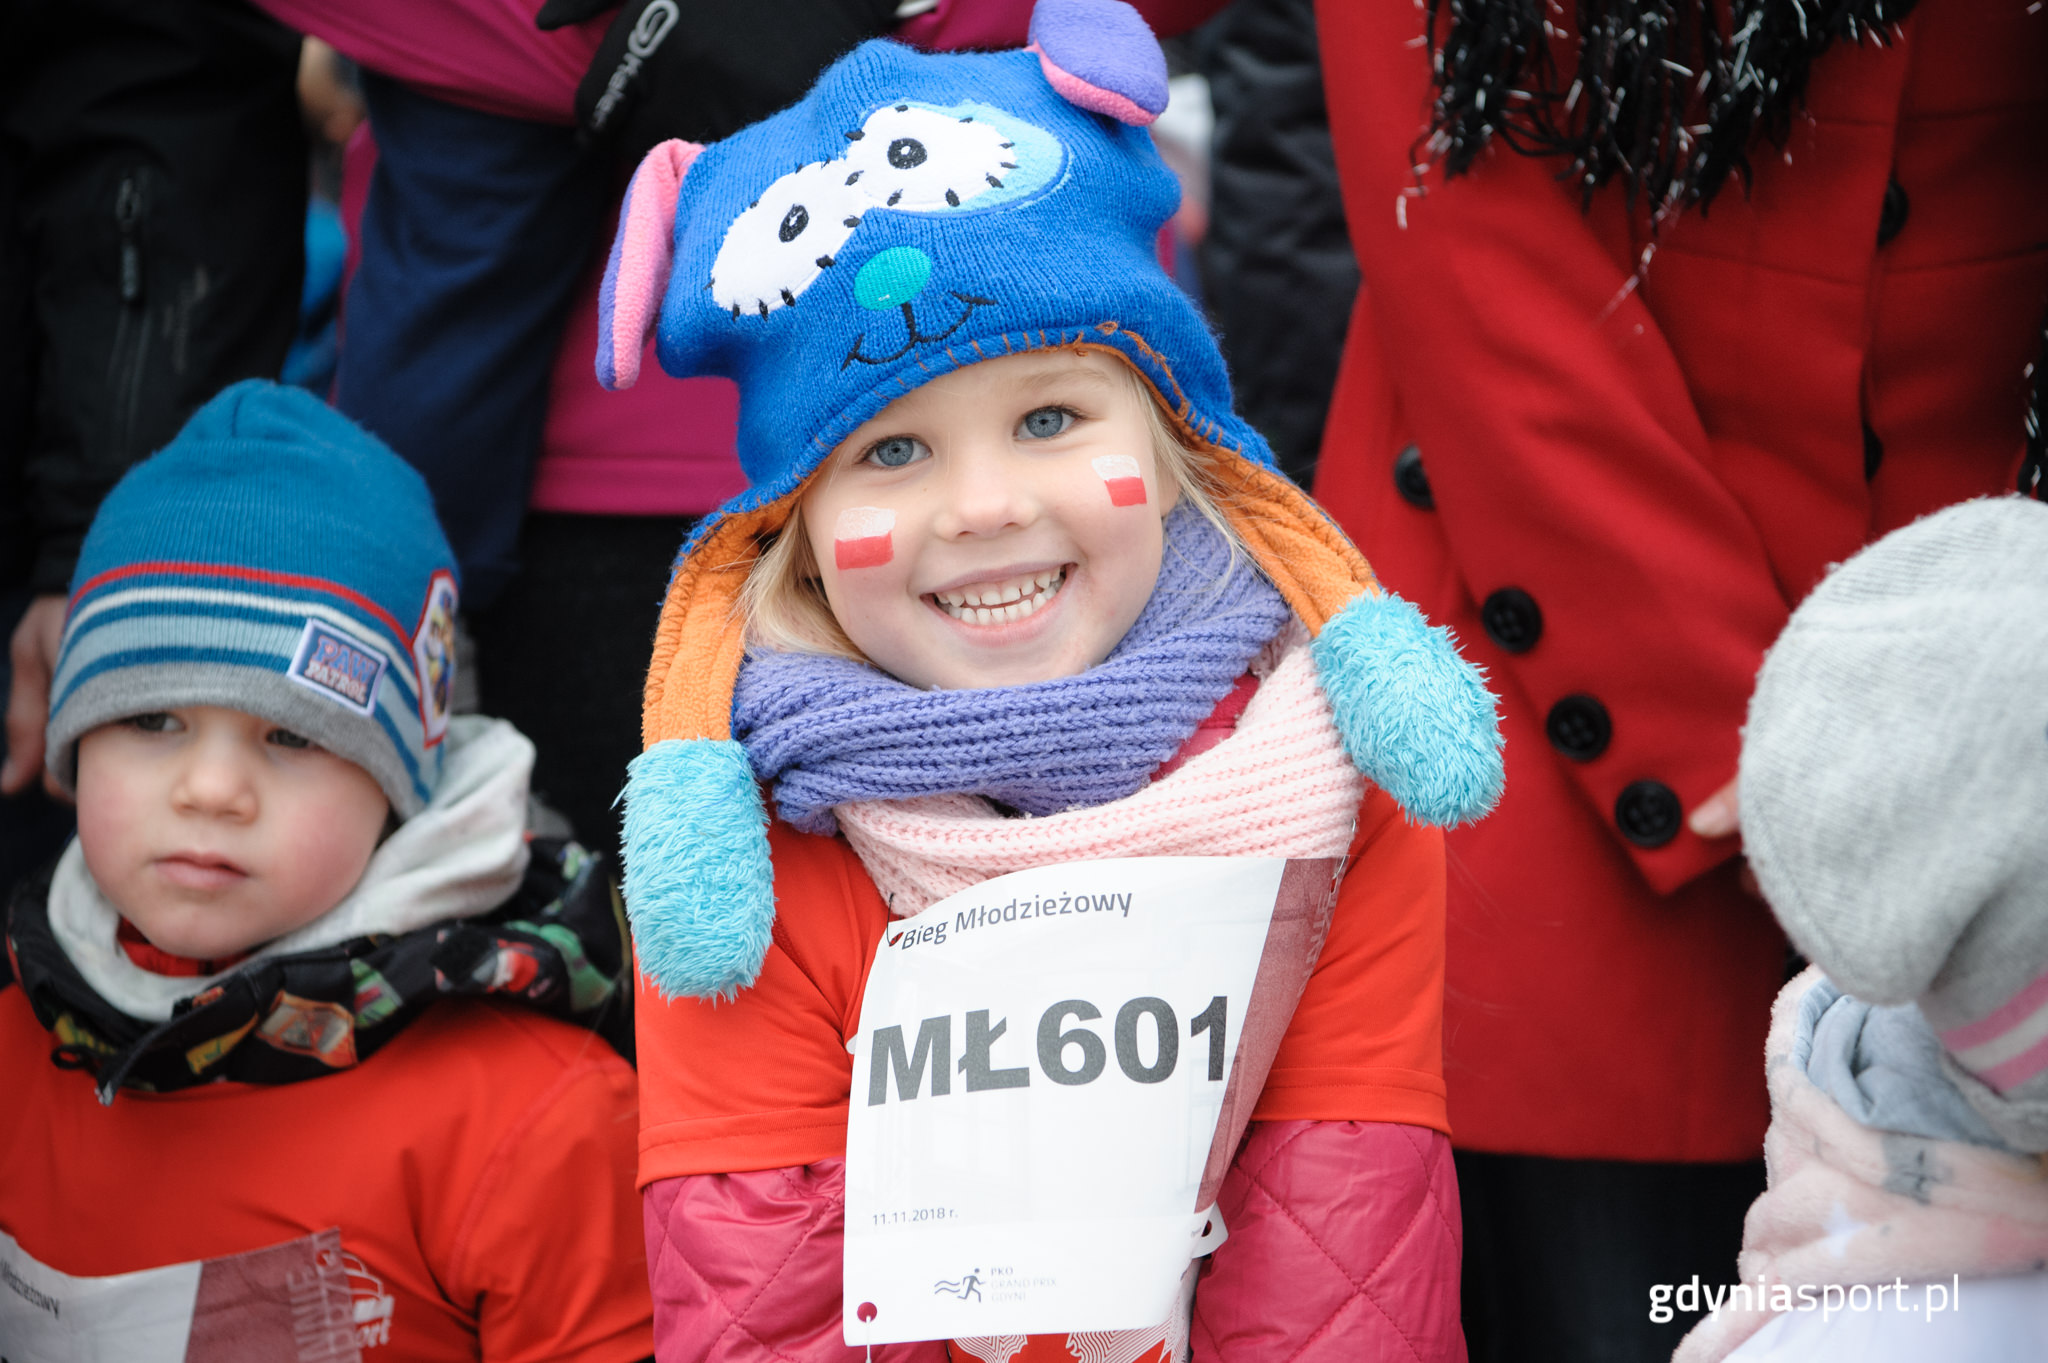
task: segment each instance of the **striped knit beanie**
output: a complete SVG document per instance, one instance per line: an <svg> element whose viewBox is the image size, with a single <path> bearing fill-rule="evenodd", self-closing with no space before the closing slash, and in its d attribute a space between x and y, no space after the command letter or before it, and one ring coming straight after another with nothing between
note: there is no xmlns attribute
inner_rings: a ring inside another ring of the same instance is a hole
<svg viewBox="0 0 2048 1363"><path fill-rule="evenodd" d="M253 379L233 385L200 409L167 447L129 471L104 500L86 538L73 579L47 729L49 771L67 791L75 780L77 740L94 727L140 713L191 705L219 706L254 714L302 735L360 766L377 780L401 818L426 806L437 784L454 680L455 563L422 478L386 446L305 391Z"/></svg>
<svg viewBox="0 0 2048 1363"><path fill-rule="evenodd" d="M1141 15L1119 0L1037 0L1026 51L930 55L877 39L844 56L799 103L710 147L670 140L652 150L631 180L601 291L598 379L616 389L637 381L648 336L669 375L727 375L740 389L738 452L751 487L699 523L676 563L659 621L643 707L644 754L634 763L626 792L626 893L643 969L665 995L725 995L752 982L769 939L774 903L763 810L746 753L730 736L733 690L746 647L745 582L762 548L781 530L811 477L844 436L899 397L937 377L987 359L1033 350L1090 349L1116 356L1143 378L1184 445L1200 452L1225 515L1261 570L1313 634L1320 675L1354 762L1417 820L1450 825L1480 816L1498 799L1503 774L1492 697L1440 628L1379 586L1359 549L1275 467L1266 442L1234 412L1226 366L1199 310L1161 269L1155 245L1180 196L1145 127L1166 107L1165 57Z"/></svg>

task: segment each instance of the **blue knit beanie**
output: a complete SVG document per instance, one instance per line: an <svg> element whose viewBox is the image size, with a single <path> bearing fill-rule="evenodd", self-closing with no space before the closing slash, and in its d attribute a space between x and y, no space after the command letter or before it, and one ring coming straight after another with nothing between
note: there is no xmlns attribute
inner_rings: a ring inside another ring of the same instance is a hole
<svg viewBox="0 0 2048 1363"><path fill-rule="evenodd" d="M303 390L252 379L233 385L200 409L167 447L130 470L104 500L86 538L72 583L47 732L48 769L67 791L74 783L77 740L98 725L141 713L194 704L242 710L291 729L360 766L377 780L401 818L419 812L436 789L454 679L455 563L421 476L382 443Z"/></svg>
<svg viewBox="0 0 2048 1363"><path fill-rule="evenodd" d="M1156 239L1179 202L1179 185L1144 127L1166 104L1166 70L1160 47L1134 9L1101 0L1042 0L1033 16L1035 51L926 55L885 39L868 42L835 64L801 103L706 149L665 143L630 189L601 301L599 380L614 388L634 381L652 302L659 301L656 356L670 375L727 375L742 391L738 452L751 486L722 515L769 503L797 487L847 434L904 393L956 368L1016 351L1088 343L1115 349L1149 380L1196 436L1271 467L1265 441L1234 414L1223 361L1197 308L1159 266ZM1068 69L1126 87L1109 90Z"/></svg>

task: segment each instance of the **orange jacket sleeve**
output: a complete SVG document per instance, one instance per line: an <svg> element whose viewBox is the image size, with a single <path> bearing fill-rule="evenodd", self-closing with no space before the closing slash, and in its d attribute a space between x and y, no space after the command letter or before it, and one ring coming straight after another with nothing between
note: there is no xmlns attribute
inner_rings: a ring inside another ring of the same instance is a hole
<svg viewBox="0 0 2048 1363"><path fill-rule="evenodd" d="M846 1046L856 1030L864 982L888 915L852 850L836 839L803 836L777 821L769 828L778 903L774 936L757 983L726 1005L690 999L664 1000L642 979L636 1013L643 1113L639 1183L685 1174L782 1168L843 1154L852 1061Z"/></svg>
<svg viewBox="0 0 2048 1363"><path fill-rule="evenodd" d="M1445 862L1440 830L1408 824L1392 798L1372 789L1363 805L1328 938L1281 1044L1252 1120L1352 1120L1401 1123L1449 1133L1442 1071Z"/></svg>

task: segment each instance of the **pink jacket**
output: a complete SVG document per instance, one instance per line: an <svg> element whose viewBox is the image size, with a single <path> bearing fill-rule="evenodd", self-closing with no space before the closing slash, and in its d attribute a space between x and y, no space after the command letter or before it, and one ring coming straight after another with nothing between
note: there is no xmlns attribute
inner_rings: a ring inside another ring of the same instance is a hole
<svg viewBox="0 0 2048 1363"><path fill-rule="evenodd" d="M452 103L510 117L563 125L574 122L574 94L616 11L547 33L536 28L533 21L544 0L254 0L257 6L293 30L318 37L360 65Z"/></svg>
<svg viewBox="0 0 2048 1363"><path fill-rule="evenodd" d="M1385 1123L1281 1122L1254 1124L1236 1155L1218 1202L1229 1236L1205 1266L1196 1293L1190 1345L1195 1363L1375 1363L1461 1363L1467 1356L1459 1321L1460 1208L1448 1139L1430 1129ZM655 1315L656 1357L663 1363L783 1363L858 1363L864 1352L842 1344L840 1294L844 1161L834 1159L798 1168L665 1179L645 1189L644 1220ZM876 1347L878 1363L947 1363L947 1346L937 1342Z"/></svg>
<svg viewBox="0 0 2048 1363"><path fill-rule="evenodd" d="M597 295L606 257L600 248L586 269L552 370L548 413L529 503L534 510L593 515L695 515L710 511L746 486L734 452L738 394L730 382L712 377L644 384L617 393L600 389L593 372L598 320ZM319 37L359 64L450 102L504 116L557 124L572 123L576 89L617 11L545 34L532 25L540 0L258 0L258 6L291 28ZM897 37L930 50L1021 46L1033 0L941 0L935 8L899 27ZM1162 35L1184 31L1221 9L1225 0L1138 0L1137 7ZM345 164L344 212L353 233L375 157L366 133ZM650 352L641 372L655 372Z"/></svg>
<svg viewBox="0 0 2048 1363"><path fill-rule="evenodd" d="M574 94L617 10L609 10L587 21L544 33L532 23L544 0L255 0L256 5L293 30L316 36L361 65L455 104L513 117L565 125L573 122ZM900 40L931 51L1024 46L1033 0L940 0L934 8L902 24L895 32ZM1135 6L1162 37L1190 29L1222 9L1227 0L1135 0Z"/></svg>

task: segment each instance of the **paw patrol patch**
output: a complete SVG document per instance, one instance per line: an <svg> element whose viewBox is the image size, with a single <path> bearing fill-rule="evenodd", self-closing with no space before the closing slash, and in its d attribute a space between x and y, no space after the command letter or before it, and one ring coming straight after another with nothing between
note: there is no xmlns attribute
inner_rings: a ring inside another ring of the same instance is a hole
<svg viewBox="0 0 2048 1363"><path fill-rule="evenodd" d="M367 716L375 712L379 684L389 663L385 654L319 619L308 619L287 674L293 681Z"/></svg>
<svg viewBox="0 0 2048 1363"><path fill-rule="evenodd" d="M455 627L458 593L454 577L445 570L434 573L411 645L419 681L420 713L427 746L438 743L446 732L451 711L456 666Z"/></svg>

